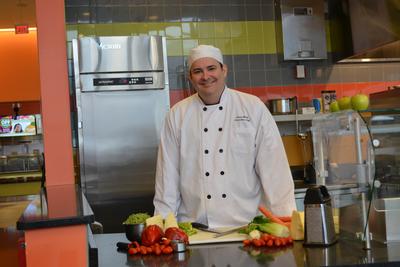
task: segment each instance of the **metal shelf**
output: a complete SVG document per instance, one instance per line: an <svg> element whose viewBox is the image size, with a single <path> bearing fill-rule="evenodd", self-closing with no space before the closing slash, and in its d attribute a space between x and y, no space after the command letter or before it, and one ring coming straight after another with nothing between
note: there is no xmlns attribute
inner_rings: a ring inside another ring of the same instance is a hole
<svg viewBox="0 0 400 267"><path fill-rule="evenodd" d="M308 121L312 120L315 116L319 116L322 115L318 113L316 114L297 114L279 115L275 115L273 116L276 122L282 122L299 121Z"/></svg>

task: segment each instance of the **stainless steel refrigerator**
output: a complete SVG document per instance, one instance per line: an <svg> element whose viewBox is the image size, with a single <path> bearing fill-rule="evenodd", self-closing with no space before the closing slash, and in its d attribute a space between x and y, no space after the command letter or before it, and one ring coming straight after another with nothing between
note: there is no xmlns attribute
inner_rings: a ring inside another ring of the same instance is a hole
<svg viewBox="0 0 400 267"><path fill-rule="evenodd" d="M121 223L132 212L153 212L154 181L155 175L157 149L161 127L166 114L170 108L166 46L165 38L158 36L116 36L114 37L84 37L73 40L73 49L77 121L76 125L78 136L81 185L94 212L96 220L103 224L104 232L119 232L123 230Z"/></svg>

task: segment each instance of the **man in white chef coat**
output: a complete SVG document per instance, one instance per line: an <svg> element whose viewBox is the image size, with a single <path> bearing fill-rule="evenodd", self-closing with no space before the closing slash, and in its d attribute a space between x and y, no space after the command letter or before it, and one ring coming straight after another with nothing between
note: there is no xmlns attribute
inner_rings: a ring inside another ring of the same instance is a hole
<svg viewBox="0 0 400 267"><path fill-rule="evenodd" d="M174 213L180 221L199 222L213 227L236 226L247 224L258 214L258 205L262 204L276 215L289 216L296 209L294 195L294 185L284 148L276 123L263 102L258 97L227 88L224 82L228 71L219 48L207 45L201 45L191 50L188 58L189 78L197 93L181 101L172 107L166 119L162 130L158 154L154 203L156 213L165 216L170 212Z"/></svg>

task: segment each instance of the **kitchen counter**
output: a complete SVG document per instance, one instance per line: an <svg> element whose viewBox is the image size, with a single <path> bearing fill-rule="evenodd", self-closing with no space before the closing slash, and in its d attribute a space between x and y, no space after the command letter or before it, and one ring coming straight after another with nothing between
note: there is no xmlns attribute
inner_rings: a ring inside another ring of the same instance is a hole
<svg viewBox="0 0 400 267"><path fill-rule="evenodd" d="M400 243L394 243L386 246L382 243L372 241L372 249L369 251L364 250L362 242L341 235L337 243L327 248L319 247L303 247L302 242L296 241L293 246L278 249L243 247L241 242L218 244L191 245L187 251L183 253L175 253L171 255L153 256L149 256L129 255L125 252L116 251L116 242L129 242L123 233L105 234L94 235L95 242L98 249L99 267L117 266L158 266L201 267L206 266L223 267L227 266L234 267L254 267L258 266L283 267L343 266L383 266L387 267L396 266L400 266Z"/></svg>
<svg viewBox="0 0 400 267"><path fill-rule="evenodd" d="M58 186L51 186L43 188L38 196L31 202L17 222L17 230L26 230L42 228L49 228L54 227L87 224L94 222L94 214L80 188L76 185L62 185Z"/></svg>
<svg viewBox="0 0 400 267"><path fill-rule="evenodd" d="M53 185L44 187L31 203L27 207L17 222L16 229L24 231L24 249L22 254L26 256L26 266L68 266L81 267L86 266L89 261L90 253L88 253L88 235L90 232L88 225L94 221L94 215L81 190L76 184L67 184L65 185Z"/></svg>

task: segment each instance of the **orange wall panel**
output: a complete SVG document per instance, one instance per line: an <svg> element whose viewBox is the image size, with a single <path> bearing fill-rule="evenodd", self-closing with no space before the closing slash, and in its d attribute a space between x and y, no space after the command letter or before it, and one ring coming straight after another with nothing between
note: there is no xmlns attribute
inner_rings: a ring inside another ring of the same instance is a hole
<svg viewBox="0 0 400 267"><path fill-rule="evenodd" d="M10 31L11 32L0 32L0 78L1 82L0 89L0 102L32 101L36 101L40 100L40 87L38 62L37 39L36 31L32 31L28 34L16 34Z"/></svg>
<svg viewBox="0 0 400 267"><path fill-rule="evenodd" d="M27 267L86 267L88 260L88 250L87 229L85 224L77 225L29 230L25 230L25 239L26 247L25 251Z"/></svg>

